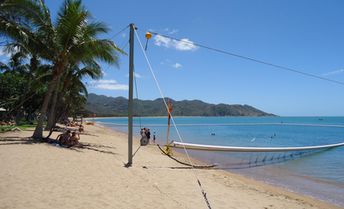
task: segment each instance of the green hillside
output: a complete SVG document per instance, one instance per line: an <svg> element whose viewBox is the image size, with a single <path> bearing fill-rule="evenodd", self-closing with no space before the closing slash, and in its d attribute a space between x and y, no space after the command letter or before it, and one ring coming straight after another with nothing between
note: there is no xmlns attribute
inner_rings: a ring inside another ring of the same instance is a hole
<svg viewBox="0 0 344 209"><path fill-rule="evenodd" d="M173 106L173 115L178 116L273 116L273 114L266 113L251 106L245 105L209 104L199 100L189 100L175 101L171 99ZM90 113L94 113L98 116L127 116L128 100L123 97L109 97L101 95L97 95L93 93L89 94L87 103L85 109ZM161 98L153 100L134 100L134 115L139 116L164 116L168 114L164 106L163 101Z"/></svg>

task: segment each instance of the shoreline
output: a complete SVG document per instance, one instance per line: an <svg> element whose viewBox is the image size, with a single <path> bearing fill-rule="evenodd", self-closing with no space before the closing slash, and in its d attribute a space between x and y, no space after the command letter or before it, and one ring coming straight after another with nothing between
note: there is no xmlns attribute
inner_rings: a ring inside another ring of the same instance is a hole
<svg viewBox="0 0 344 209"><path fill-rule="evenodd" d="M156 147L151 145L140 148L134 157L132 168L124 168L123 164L127 161L127 134L97 124L95 125L85 125L85 130L89 135L81 135L81 142L91 144L90 149L71 149L61 148L43 143L39 144L28 144L24 143L16 144L2 141L8 137L26 137L31 135L32 131L13 132L5 134L0 134L0 167L0 190L2 194L0 198L0 208L112 208L199 208L206 208L203 198L191 169L173 169L169 167L180 167L180 165L160 153ZM340 208L340 207L261 182L233 173L222 170L194 170L203 186L212 207L217 208ZM133 151L138 148L138 138L135 136ZM54 133L51 138L55 138L58 133ZM178 154L178 158L183 158L182 154Z"/></svg>
<svg viewBox="0 0 344 209"><path fill-rule="evenodd" d="M255 186L261 187L262 190L266 190L267 192L276 193L280 195L286 196L293 199L298 199L314 204L313 200L317 202L315 205L319 204L320 208L332 208L330 207L338 208L342 208L342 206L333 203L325 200L317 199L313 196L300 193L289 188L278 184L261 179L256 179L248 175L237 173L222 169L213 169L217 172L223 172L223 175L228 175L229 177L233 177L239 179L247 184L252 184ZM192 157L189 157L194 165L210 165L206 161ZM187 158L186 154L181 151L174 151L173 154L178 156L179 160L181 158L184 162L188 162L188 158ZM105 126L95 122L96 125L108 130L109 131L119 132L126 135L128 134L124 131L116 130L110 127ZM133 140L139 143L139 137L134 137ZM154 145L153 143L149 146ZM212 168L208 170L213 170Z"/></svg>
<svg viewBox="0 0 344 209"><path fill-rule="evenodd" d="M237 118L254 117L260 118L267 117L282 117L280 116L274 115L276 116L173 116L173 118L193 118L210 117L224 117L233 118L237 117ZM102 116L98 117L86 117L83 119L88 120L100 119L115 118L129 118L126 116ZM135 116L132 118L168 118L165 116ZM290 116L293 117L295 116ZM312 117L314 116L309 116Z"/></svg>
<svg viewBox="0 0 344 209"><path fill-rule="evenodd" d="M344 116L304 116L287 116L279 115L275 115L273 116L172 116L175 118L191 118L210 117L223 117L236 118L234 117L240 118L251 117L262 118L266 117L277 118L282 118L280 117L287 118L297 118L301 117L306 118L339 118L344 117ZM99 116L94 117L86 117L82 119L89 120L99 119L116 118L129 118L126 116ZM138 117L145 118L168 118L165 116L134 116L134 118L140 118Z"/></svg>
<svg viewBox="0 0 344 209"><path fill-rule="evenodd" d="M323 199L318 199L314 196L307 194L300 193L300 191L294 190L290 187L288 187L282 184L277 184L276 182L265 180L262 178L255 178L250 175L246 175L242 173L233 172L225 169L215 169L216 171L223 172L230 176L234 175L236 178L240 179L245 182L250 183L256 184L256 186L260 186L265 189L268 188L272 190L270 191L276 192L282 195L289 195L293 198L299 199L301 195L301 197L308 201L319 201L321 205L326 204L324 205L329 205L340 208L344 208L340 205L334 203ZM195 165L209 165L210 162L200 159L193 157L189 157ZM110 131L119 132L127 135L126 131L117 130L113 128L103 125L100 123L94 123L97 125L109 130ZM173 152L173 154L177 154L179 158L181 158L188 163L188 159L185 153L179 150ZM139 141L139 137L134 137L134 140ZM328 183L326 180L323 180L322 183ZM306 179L307 177L301 177ZM334 184L333 182L329 182L332 184ZM328 208L329 206L323 207ZM214 170L210 168L209 170Z"/></svg>

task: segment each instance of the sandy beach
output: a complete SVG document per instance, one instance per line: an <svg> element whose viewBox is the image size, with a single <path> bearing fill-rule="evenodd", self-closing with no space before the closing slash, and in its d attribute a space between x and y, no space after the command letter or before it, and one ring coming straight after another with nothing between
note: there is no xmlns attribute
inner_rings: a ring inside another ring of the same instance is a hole
<svg viewBox="0 0 344 209"><path fill-rule="evenodd" d="M171 208L207 208L200 189L197 183L196 176L200 179L212 208L263 208L294 208L340 208L333 205L260 182L227 172L218 170L206 170L174 169L182 165L163 155L155 145L151 145L140 148L134 157L133 166L129 168L123 167L127 160L127 135L98 125L85 125L86 134L81 135L81 142L89 145L84 148L64 148L45 143L34 143L27 138L32 135L32 131L25 131L11 132L0 134L0 208L32 208L36 209L57 208ZM134 152L139 146L137 139L134 144ZM50 138L55 138L60 133L56 132ZM179 160L184 156L177 155Z"/></svg>

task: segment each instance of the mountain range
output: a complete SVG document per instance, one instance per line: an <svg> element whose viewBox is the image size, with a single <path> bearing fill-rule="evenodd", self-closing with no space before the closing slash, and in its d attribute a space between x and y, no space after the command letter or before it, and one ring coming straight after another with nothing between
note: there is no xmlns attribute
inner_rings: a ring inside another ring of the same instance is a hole
<svg viewBox="0 0 344 209"><path fill-rule="evenodd" d="M248 105L244 105L234 104L230 105L226 104L211 104L198 100L187 100L177 101L170 99L173 106L173 110L172 112L174 116L273 116L275 115L263 111ZM97 114L95 115L104 117L111 116L127 116L128 108L128 99L121 97L111 97L89 93L85 109L88 114ZM142 100L134 99L134 116L166 116L167 112L163 102L162 97L154 100Z"/></svg>

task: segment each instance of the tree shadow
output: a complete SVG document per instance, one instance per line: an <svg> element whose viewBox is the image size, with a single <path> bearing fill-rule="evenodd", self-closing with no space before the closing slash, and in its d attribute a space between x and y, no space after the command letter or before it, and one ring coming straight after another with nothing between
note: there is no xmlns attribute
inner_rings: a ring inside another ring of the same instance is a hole
<svg viewBox="0 0 344 209"><path fill-rule="evenodd" d="M82 143L82 145L87 146L99 148L103 148L116 149L116 147L110 146L99 144L92 143L88 143L84 142L86 143Z"/></svg>
<svg viewBox="0 0 344 209"><path fill-rule="evenodd" d="M99 144L91 143L79 143L78 145L69 147L64 146L60 146L58 141L54 139L49 139L41 141L38 141L28 137L16 137L11 136L7 137L0 137L0 146L9 145L18 145L22 144L26 145L39 144L47 144L55 147L61 149L65 149L72 150L78 152L83 152L83 150L90 150L102 153L114 155L116 155L119 154L109 150L104 150L107 149L116 149L116 147Z"/></svg>
<svg viewBox="0 0 344 209"><path fill-rule="evenodd" d="M105 146L97 144L92 144L94 145L80 143L81 146L74 147L73 149L85 149L94 151L102 153L110 154L115 155L119 154L108 150L99 149L99 147L107 147L109 146Z"/></svg>
<svg viewBox="0 0 344 209"><path fill-rule="evenodd" d="M38 143L33 140L27 137L1 137L0 140L0 146L3 145L8 145L29 144Z"/></svg>

